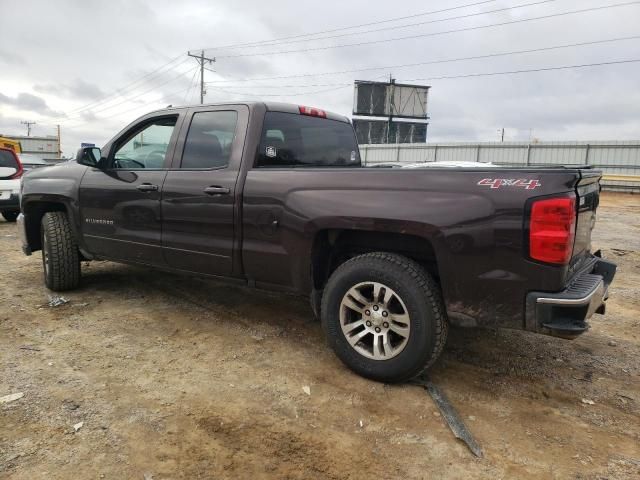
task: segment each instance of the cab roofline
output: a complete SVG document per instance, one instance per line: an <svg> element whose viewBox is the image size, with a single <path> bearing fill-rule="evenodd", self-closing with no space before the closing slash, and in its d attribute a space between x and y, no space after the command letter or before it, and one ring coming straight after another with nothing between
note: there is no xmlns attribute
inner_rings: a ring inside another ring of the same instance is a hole
<svg viewBox="0 0 640 480"><path fill-rule="evenodd" d="M177 110L183 110L188 108L213 107L237 105L247 105L250 109L257 105L261 105L265 106L267 111L300 114L300 107L305 105L285 102L272 102L250 101L243 101L239 102L221 102L202 104L194 104L171 106L146 113L149 114L166 113L173 112ZM327 119L339 121L346 123L351 123L349 117L322 109L326 114Z"/></svg>

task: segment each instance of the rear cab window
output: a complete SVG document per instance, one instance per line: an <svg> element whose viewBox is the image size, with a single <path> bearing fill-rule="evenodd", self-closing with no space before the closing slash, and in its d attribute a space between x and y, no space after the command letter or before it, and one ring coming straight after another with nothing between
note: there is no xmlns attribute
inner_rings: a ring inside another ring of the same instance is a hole
<svg viewBox="0 0 640 480"><path fill-rule="evenodd" d="M320 117L292 113L276 112L266 112L256 166L260 168L340 167L360 167L360 158L356 138L351 124L336 120Z"/></svg>

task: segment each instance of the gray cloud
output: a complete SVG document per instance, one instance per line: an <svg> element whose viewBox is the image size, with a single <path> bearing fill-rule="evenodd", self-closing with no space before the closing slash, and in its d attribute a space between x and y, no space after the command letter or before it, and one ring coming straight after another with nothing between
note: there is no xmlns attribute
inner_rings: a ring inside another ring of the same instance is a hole
<svg viewBox="0 0 640 480"><path fill-rule="evenodd" d="M6 22L0 34L0 62L11 63L12 68L0 76L1 103L16 109L19 102L40 112L53 123L50 110L66 112L67 117L62 119L64 150L72 153L81 141L103 143L133 119L149 110L199 100L193 73L197 62L185 55L187 50L290 36L450 7L448 2L407 1L382 3L368 0L310 2L239 0L232 2L149 0L82 1L3 0L3 6L17 18L29 18L29 36L18 22ZM207 55L220 57L236 53L260 53L256 56L219 59L205 75L206 81L229 80L217 88L208 87L207 102L249 99L256 95L282 95L268 99L314 105L346 114L351 113L352 88L329 90L308 85L380 78L393 74L399 81L442 76L640 58L640 44L637 40L472 61L426 65L337 75L239 83L239 78L306 74L429 61L636 35L639 6L630 6L487 29L364 46L269 56L272 51L374 40L455 29L602 5L599 0L564 0L501 13L341 38L268 47L207 50ZM637 80L640 76L640 63L575 70L415 82L431 84L429 141L496 140L498 128L506 127L509 139L527 139L530 128L540 139L636 139L640 134L640 100ZM513 5L511 1L499 0L486 5L381 25L385 26L439 19ZM163 74L152 74L131 87L123 88L181 54L185 63L173 62ZM26 85L35 85L34 91L42 97L20 99ZM297 87L269 88L274 85L300 85ZM107 102L100 99L117 91ZM90 102L92 108L79 109Z"/></svg>
<svg viewBox="0 0 640 480"><path fill-rule="evenodd" d="M38 96L28 93L21 92L15 97L10 97L1 93L0 94L0 103L13 106L20 110L36 113L43 115L50 116L58 114L49 107L44 99Z"/></svg>
<svg viewBox="0 0 640 480"><path fill-rule="evenodd" d="M105 93L98 85L87 82L81 79L77 79L72 83L46 84L42 85L40 84L34 85L33 89L38 92L58 96L68 97L72 99L89 100L95 100L105 96Z"/></svg>
<svg viewBox="0 0 640 480"><path fill-rule="evenodd" d="M21 65L25 63L25 61L23 57L17 54L12 53L4 50L0 50L0 62L10 66Z"/></svg>

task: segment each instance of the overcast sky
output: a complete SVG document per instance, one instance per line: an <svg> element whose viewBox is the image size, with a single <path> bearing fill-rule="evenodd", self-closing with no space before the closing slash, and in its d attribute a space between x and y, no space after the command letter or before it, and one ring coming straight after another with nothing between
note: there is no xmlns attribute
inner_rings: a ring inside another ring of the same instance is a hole
<svg viewBox="0 0 640 480"><path fill-rule="evenodd" d="M61 125L63 152L72 156L82 141L102 145L128 123L152 109L199 101L195 59L186 57L186 51L207 48L206 54L217 59L204 76L209 85L205 101L212 102L260 98L311 105L351 115L354 79L383 79L392 74L397 80L432 85L429 100L429 141L496 141L501 127L506 129L505 140L527 140L530 135L541 140L640 140L640 62L532 73L440 79L444 77L640 59L640 39L635 39L464 61L424 64L428 62L607 40L640 35L640 3L486 28L470 28L625 2L612 0L503 0L409 1L387 2L325 0L321 2L236 0L232 2L205 0L93 0L71 1L0 0L3 21L0 30L0 134L25 134L21 120L36 121L32 135L53 135L56 123ZM232 45L270 40L335 29L322 35L336 38L308 41L309 37L301 37L264 46L227 48ZM336 29L409 16L413 17L347 30ZM438 13L416 15L473 3L477 5ZM540 4L479 15L472 15L532 3ZM327 75L332 72L379 67L379 69ZM355 43L364 45L336 48L325 47ZM408 28L388 28L419 23ZM468 28L457 32L432 34Z"/></svg>

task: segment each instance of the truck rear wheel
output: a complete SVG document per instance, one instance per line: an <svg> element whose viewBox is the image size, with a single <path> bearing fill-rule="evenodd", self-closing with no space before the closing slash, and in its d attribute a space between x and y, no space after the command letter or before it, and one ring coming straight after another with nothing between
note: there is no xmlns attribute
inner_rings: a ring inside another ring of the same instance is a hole
<svg viewBox="0 0 640 480"><path fill-rule="evenodd" d="M55 291L69 290L77 287L80 280L80 262L77 244L73 234L69 220L65 212L48 212L43 216L41 225L42 255L45 283L48 288Z"/></svg>
<svg viewBox="0 0 640 480"><path fill-rule="evenodd" d="M339 266L331 276L324 290L321 313L323 326L329 343L339 358L356 373L374 380L386 382L402 382L417 376L434 363L444 348L448 330L448 325L439 287L430 275L417 263L401 255L379 252L357 256Z"/></svg>

